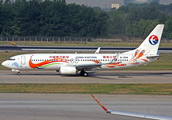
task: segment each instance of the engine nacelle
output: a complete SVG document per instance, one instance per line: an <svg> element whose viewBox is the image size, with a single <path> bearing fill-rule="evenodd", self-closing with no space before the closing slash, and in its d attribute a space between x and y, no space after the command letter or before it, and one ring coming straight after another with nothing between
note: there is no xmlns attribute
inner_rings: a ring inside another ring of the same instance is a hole
<svg viewBox="0 0 172 120"><path fill-rule="evenodd" d="M59 73L60 72L62 74L71 75L76 74L77 70L76 71L76 67L70 66L64 66L60 67Z"/></svg>

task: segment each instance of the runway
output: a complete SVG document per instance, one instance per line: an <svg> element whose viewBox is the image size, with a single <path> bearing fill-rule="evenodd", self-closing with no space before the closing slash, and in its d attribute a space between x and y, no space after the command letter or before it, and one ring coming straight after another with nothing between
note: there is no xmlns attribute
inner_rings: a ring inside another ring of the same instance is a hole
<svg viewBox="0 0 172 120"><path fill-rule="evenodd" d="M79 73L75 75L70 75L64 76L66 75L61 75L58 73L54 71L28 71L30 72L25 71L21 71L21 75L19 77L16 73L9 70L0 70L0 83L110 83L114 84L123 83L172 83L172 71L168 70L152 71L126 71L128 70L122 71L117 70L111 71L107 71L109 70L103 71L91 72L88 77L79 76L81 75Z"/></svg>
<svg viewBox="0 0 172 120"><path fill-rule="evenodd" d="M104 112L104 111L97 103L89 94L79 95L81 94L14 94L10 94L0 93L0 119L3 120L144 120L140 118L129 117L116 115L110 115ZM139 112L153 114L157 114L161 115L170 116L172 111L172 96L161 96L139 95L95 95L96 98L108 109L125 111L134 112Z"/></svg>

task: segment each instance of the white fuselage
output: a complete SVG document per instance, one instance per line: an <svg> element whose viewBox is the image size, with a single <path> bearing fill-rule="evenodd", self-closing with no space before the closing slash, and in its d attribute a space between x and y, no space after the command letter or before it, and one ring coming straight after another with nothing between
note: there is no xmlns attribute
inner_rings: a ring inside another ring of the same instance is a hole
<svg viewBox="0 0 172 120"><path fill-rule="evenodd" d="M119 55L118 59L114 60L117 54L27 54L17 55L10 58L10 59L3 62L2 65L11 69L22 70L42 69L53 70L59 70L61 66L80 66L84 65L85 66L102 64L101 67L97 67L97 69L121 69L138 66L139 65L148 64L146 63L151 62L157 60L157 59L151 59L144 58L144 56L138 59L133 59L133 54L130 54L130 52L126 53L124 53ZM146 61L144 60L142 59L146 59Z"/></svg>

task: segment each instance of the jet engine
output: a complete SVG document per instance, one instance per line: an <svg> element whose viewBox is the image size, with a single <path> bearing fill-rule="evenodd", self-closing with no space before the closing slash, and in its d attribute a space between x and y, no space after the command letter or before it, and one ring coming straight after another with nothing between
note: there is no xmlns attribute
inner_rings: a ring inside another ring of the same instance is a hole
<svg viewBox="0 0 172 120"><path fill-rule="evenodd" d="M60 67L59 73L60 72L61 74L65 74L68 75L66 74L71 75L76 74L77 70L76 67L70 66L64 66Z"/></svg>

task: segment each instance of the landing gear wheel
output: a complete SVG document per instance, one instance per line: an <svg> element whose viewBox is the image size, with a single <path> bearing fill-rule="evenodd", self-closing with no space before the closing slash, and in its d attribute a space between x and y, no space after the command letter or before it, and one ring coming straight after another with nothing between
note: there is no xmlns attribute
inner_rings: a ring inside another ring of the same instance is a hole
<svg viewBox="0 0 172 120"><path fill-rule="evenodd" d="M16 74L20 76L22 74L19 72Z"/></svg>
<svg viewBox="0 0 172 120"><path fill-rule="evenodd" d="M88 76L88 73L86 72L84 72L83 76L86 77Z"/></svg>

